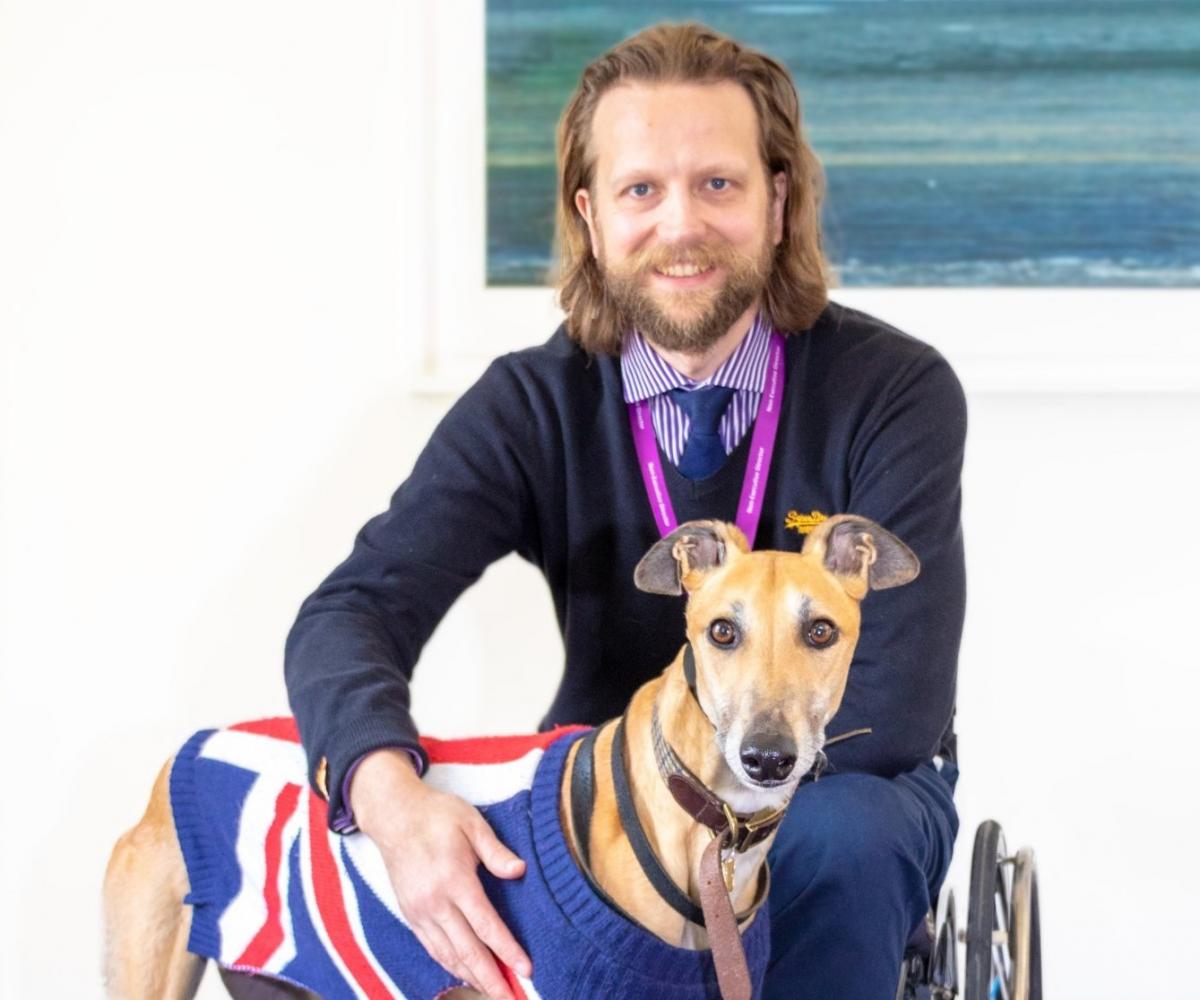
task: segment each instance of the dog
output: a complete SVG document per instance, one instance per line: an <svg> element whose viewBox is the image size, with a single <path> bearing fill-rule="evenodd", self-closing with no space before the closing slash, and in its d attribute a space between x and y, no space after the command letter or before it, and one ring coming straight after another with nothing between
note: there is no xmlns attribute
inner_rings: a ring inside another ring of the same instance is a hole
<svg viewBox="0 0 1200 1000"><path fill-rule="evenodd" d="M483 876L489 895L534 962L532 982L503 969L517 996L593 995L711 997L715 981L726 1000L758 995L770 944L764 903L769 885L766 857L786 807L802 780L820 771L827 725L840 706L860 628L860 604L870 590L904 585L918 576L919 560L905 544L870 519L840 514L816 525L799 553L752 550L737 527L718 521L689 521L655 544L638 563L633 580L642 591L686 596L686 643L665 671L636 690L623 716L594 729L573 726L538 736L511 768L528 770L532 789L504 802L504 838L527 837L509 845L529 861L524 878L508 881ZM105 875L106 979L110 998L192 997L199 983L206 954L221 961L223 980L234 998L309 997L321 984L296 977L297 965L237 963L221 950L220 932L197 925L210 875L194 858L197 820L179 810L184 791L220 755L211 745L245 746L255 727L233 727L234 736L197 735L158 775L144 818L116 844ZM395 906L377 850L361 833L339 838L324 829L323 801L307 790L303 754L296 742L285 762L312 802L308 832L314 852L334 843L343 879L372 886L359 901L361 922L386 908L398 919L388 937L415 941ZM377 955L368 960L380 988L349 987L346 995L479 996L423 955L423 979ZM536 872L555 885L557 914L569 895L571 942L546 940L545 926L521 923ZM486 795L474 799L493 826L501 820L501 809ZM268 879L253 908L260 914L280 885ZM455 769L432 754L428 781ZM294 847L292 864L317 863ZM234 885L246 894L248 874L238 872ZM316 886L316 875L304 873L305 892ZM300 924L288 925L299 942Z"/></svg>

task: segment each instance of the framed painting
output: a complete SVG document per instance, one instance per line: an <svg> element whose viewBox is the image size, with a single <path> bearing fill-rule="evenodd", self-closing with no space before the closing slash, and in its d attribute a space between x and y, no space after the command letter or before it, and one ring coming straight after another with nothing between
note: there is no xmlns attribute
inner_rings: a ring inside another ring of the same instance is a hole
<svg viewBox="0 0 1200 1000"><path fill-rule="evenodd" d="M466 0L421 6L427 64L425 174L430 179L426 229L429 330L423 388L457 392L497 353L543 341L562 318L544 281L550 260L554 204L554 125L586 61L651 21L698 19L773 54L791 69L801 95L807 135L826 169L828 192L823 221L826 247L840 280L831 297L866 310L940 347L972 391L1196 391L1200 383L1200 104L1187 96L1200 91L1200 8L1188 2L995 2L991 0L819 0L791 3L683 2L585 4L576 0Z"/></svg>

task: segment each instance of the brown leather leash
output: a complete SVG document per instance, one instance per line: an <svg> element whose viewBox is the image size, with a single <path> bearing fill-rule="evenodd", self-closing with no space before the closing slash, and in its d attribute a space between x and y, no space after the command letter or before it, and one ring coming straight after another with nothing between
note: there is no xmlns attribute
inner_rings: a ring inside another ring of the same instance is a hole
<svg viewBox="0 0 1200 1000"><path fill-rule="evenodd" d="M737 922L734 916L721 859L723 837L713 837L702 856L700 867L700 892L708 936L721 995L726 1000L751 1000L752 984ZM769 871L768 867L764 864L762 870Z"/></svg>
<svg viewBox="0 0 1200 1000"><path fill-rule="evenodd" d="M722 997L726 1000L751 1000L752 987L738 926L748 921L767 898L770 884L769 867L762 865L758 884L752 905L741 914L734 914L730 893L733 887L733 854L763 840L778 825L783 809L766 817L740 817L692 776L674 775L684 800L679 803L693 816L685 802L699 803L698 817L715 834L702 856L700 872L700 908L669 878L650 845L634 806L624 755L624 716L616 721L611 754L614 787L622 826L645 876L665 902L686 919L706 929ZM636 923L598 884L591 872L588 837L594 794L594 746L597 729L582 739L572 770L570 796L576 846L584 874L595 891L618 912ZM727 850L730 858L721 858Z"/></svg>
<svg viewBox="0 0 1200 1000"><path fill-rule="evenodd" d="M701 905L722 998L726 1000L750 1000L752 985L739 930L739 920L734 914L731 895L734 889L736 856L767 838L777 829L786 809L766 810L747 816L736 813L700 781L679 758L663 734L656 701L652 708L652 734L658 768L675 800L695 820L709 828L713 835L701 858L699 874ZM761 897L757 893L750 914L760 905L769 889L769 867L764 863L760 869L760 883L766 890Z"/></svg>

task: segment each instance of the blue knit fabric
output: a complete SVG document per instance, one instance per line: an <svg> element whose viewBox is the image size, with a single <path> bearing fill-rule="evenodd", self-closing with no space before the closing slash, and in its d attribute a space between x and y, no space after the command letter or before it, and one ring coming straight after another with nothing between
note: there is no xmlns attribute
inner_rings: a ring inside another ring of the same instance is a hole
<svg viewBox="0 0 1200 1000"><path fill-rule="evenodd" d="M480 810L504 842L527 862L527 873L518 880L499 880L482 871L484 885L498 913L533 960L533 988L541 998L643 997L658 1000L717 1000L719 995L711 953L672 947L615 912L594 893L568 851L557 808L567 751L582 732L574 729L550 744L538 761L531 786ZM261 801L271 801L291 783L288 775L265 768L261 774L203 754L214 730L193 736L177 756L171 777L172 807L189 874L193 915L190 950L230 965L245 944L223 939L222 922L255 869L238 861L238 823L252 788ZM350 888L345 909L357 911L373 961L405 998L432 998L457 982L434 962L373 889L355 859L364 835L329 836L322 813L309 815L303 805L296 811L319 825L317 835L336 845ZM302 868L309 862L305 832L285 840L288 921L294 941L280 948L289 961L275 961L268 974L312 989L327 1000L378 995L351 983L323 939L327 935L308 892L317 880ZM742 937L757 997L761 990L770 948L769 919L763 907ZM303 751L297 745L283 750L296 756L287 773L304 776ZM240 857L255 856L254 845L242 845ZM252 970L262 967L242 962L235 967ZM300 802L311 801L304 789Z"/></svg>

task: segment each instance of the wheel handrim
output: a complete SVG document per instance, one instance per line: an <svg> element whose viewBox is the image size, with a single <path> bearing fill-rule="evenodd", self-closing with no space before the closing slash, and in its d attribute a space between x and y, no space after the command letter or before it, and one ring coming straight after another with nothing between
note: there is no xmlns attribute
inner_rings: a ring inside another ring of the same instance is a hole
<svg viewBox="0 0 1200 1000"><path fill-rule="evenodd" d="M1013 969L1013 1000L1029 1000L1031 984L1031 937L1035 866L1033 851L1029 848L1023 848L1016 854L1012 904L1012 941L1009 951L1016 959Z"/></svg>

